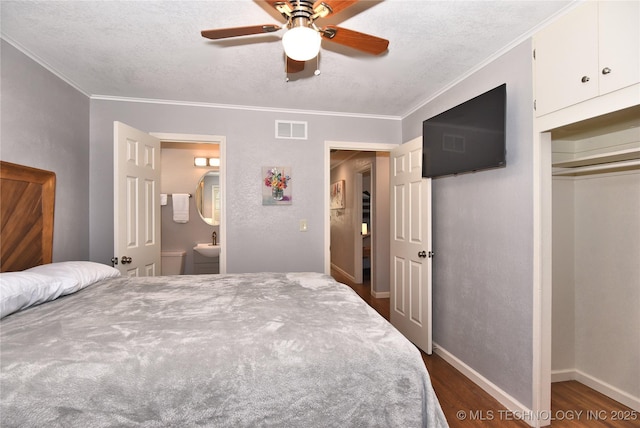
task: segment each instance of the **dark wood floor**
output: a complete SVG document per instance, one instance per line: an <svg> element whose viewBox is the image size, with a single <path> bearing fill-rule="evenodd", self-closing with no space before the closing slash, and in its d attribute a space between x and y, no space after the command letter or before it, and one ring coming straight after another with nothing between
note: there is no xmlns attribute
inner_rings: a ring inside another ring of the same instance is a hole
<svg viewBox="0 0 640 428"><path fill-rule="evenodd" d="M431 378L432 384L448 422L452 428L481 426L500 427L530 427L525 421L519 420L496 400L443 359L434 353L430 355L421 352L423 360ZM554 383L552 387L552 407L551 412L553 428L594 427L640 427L640 413L633 410L575 381ZM389 321L390 299L379 299L371 296L369 283L355 284L346 277L337 272L332 271L332 276L337 280L348 285L385 318Z"/></svg>

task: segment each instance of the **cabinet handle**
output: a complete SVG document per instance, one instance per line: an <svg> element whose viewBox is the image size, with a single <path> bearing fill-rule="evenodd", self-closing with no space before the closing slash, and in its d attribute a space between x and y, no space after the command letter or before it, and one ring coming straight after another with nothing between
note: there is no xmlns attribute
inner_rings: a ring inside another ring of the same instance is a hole
<svg viewBox="0 0 640 428"><path fill-rule="evenodd" d="M584 83L588 82L591 79L587 76L584 76L581 78L581 82Z"/></svg>
<svg viewBox="0 0 640 428"><path fill-rule="evenodd" d="M602 74L605 75L611 73L611 69L608 67L606 67L602 69Z"/></svg>

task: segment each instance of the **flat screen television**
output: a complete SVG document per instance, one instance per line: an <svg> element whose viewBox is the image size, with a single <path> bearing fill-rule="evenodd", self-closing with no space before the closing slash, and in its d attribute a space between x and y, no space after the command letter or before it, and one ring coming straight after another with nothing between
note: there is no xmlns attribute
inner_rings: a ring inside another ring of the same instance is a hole
<svg viewBox="0 0 640 428"><path fill-rule="evenodd" d="M433 178L506 166L506 146L505 133L506 111L506 83L499 86L423 122L423 158L422 177Z"/></svg>

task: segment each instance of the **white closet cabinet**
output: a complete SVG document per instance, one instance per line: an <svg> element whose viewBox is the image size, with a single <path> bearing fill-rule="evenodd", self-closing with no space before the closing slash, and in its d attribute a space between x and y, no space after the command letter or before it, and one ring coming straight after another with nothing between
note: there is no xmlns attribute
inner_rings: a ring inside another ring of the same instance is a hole
<svg viewBox="0 0 640 428"><path fill-rule="evenodd" d="M550 24L534 36L535 78L536 116L542 116L580 102L624 88L640 82L640 1L587 1Z"/></svg>

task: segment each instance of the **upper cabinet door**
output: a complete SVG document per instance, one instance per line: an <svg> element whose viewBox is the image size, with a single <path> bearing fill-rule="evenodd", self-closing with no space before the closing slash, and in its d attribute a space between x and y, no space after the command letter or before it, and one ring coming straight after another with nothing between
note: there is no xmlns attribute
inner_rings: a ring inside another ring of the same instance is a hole
<svg viewBox="0 0 640 428"><path fill-rule="evenodd" d="M550 24L535 35L535 75L536 115L540 116L597 96L598 92L598 33L597 2L586 2Z"/></svg>
<svg viewBox="0 0 640 428"><path fill-rule="evenodd" d="M598 3L599 9L599 69L600 77L599 82L600 94L611 92L631 85L640 81L640 1L620 1L610 2L604 1Z"/></svg>
<svg viewBox="0 0 640 428"><path fill-rule="evenodd" d="M640 82L640 1L587 1L550 24L534 36L535 56L535 77L536 115L541 116L601 95L627 87Z"/></svg>

